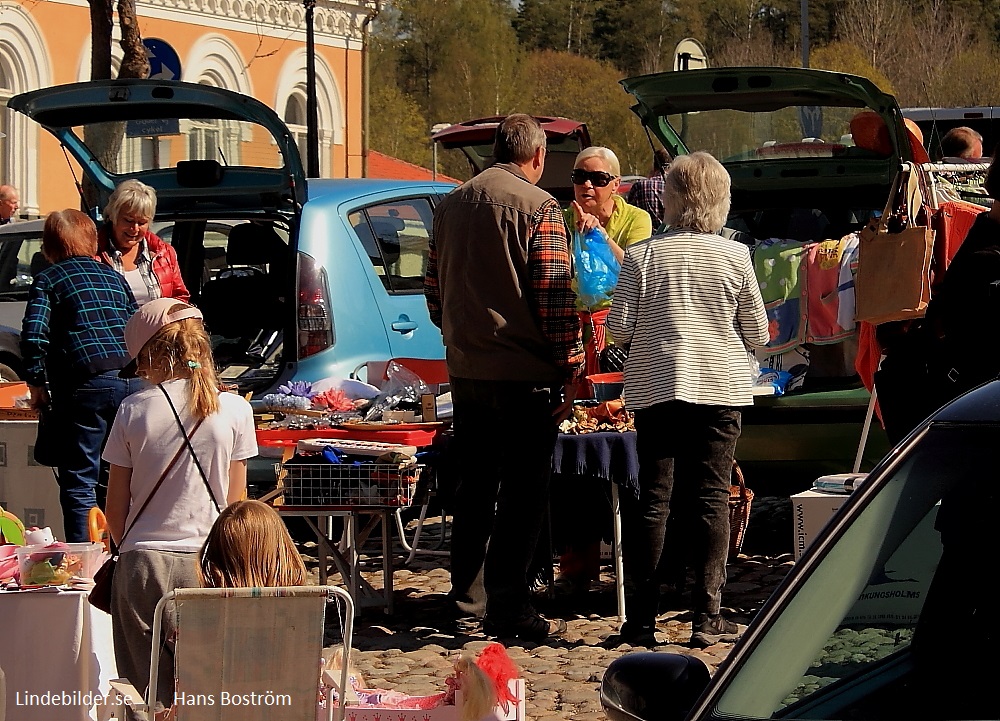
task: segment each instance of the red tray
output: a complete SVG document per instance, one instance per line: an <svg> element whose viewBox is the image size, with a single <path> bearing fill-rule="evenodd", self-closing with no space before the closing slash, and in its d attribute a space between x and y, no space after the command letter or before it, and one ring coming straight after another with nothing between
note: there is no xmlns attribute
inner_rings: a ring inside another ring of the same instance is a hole
<svg viewBox="0 0 1000 721"><path fill-rule="evenodd" d="M292 446L299 440L313 438L334 438L386 442L423 447L431 445L442 428L414 430L366 430L333 428L311 430L256 430L257 446L277 448Z"/></svg>

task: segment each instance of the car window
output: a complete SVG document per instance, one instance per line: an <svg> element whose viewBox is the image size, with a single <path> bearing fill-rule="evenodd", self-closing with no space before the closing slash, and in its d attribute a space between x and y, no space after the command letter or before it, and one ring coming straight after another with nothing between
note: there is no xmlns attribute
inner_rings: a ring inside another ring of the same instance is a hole
<svg viewBox="0 0 1000 721"><path fill-rule="evenodd" d="M349 214L348 219L384 287L393 294L422 292L424 276L426 269L432 223L432 209L428 198L412 198L373 206Z"/></svg>
<svg viewBox="0 0 1000 721"><path fill-rule="evenodd" d="M686 147L709 151L723 162L753 162L783 159L843 157L885 157L890 149L856 147L851 131L850 120L860 111L856 108L817 106L791 106L764 112L748 112L725 109L666 115L666 120L676 131Z"/></svg>
<svg viewBox="0 0 1000 721"><path fill-rule="evenodd" d="M955 618L954 600L972 596L982 577L966 577L967 591L957 587L953 580L931 592L931 583L956 576L944 559L964 558L963 563L984 567L991 562L989 543L969 542L986 535L976 527L990 527L989 483L1000 458L1000 430L993 427L932 427L909 456L899 464L885 484L863 507L805 582L799 587L726 685L712 713L716 718L903 719L907 715L887 707L884 700L903 684L913 693L940 693L940 689L923 689L914 680L921 669L943 663L932 640L942 632L953 638Z"/></svg>
<svg viewBox="0 0 1000 721"><path fill-rule="evenodd" d="M31 236L24 236L20 239L13 239L3 243L0 247L0 297L7 298L17 297L26 299L26 291L32 285L33 276L49 265L41 253L41 235L37 237Z"/></svg>

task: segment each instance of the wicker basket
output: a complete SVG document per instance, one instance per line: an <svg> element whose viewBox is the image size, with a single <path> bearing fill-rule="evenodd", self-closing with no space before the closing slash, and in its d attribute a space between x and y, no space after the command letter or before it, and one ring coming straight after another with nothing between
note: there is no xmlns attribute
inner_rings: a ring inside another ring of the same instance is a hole
<svg viewBox="0 0 1000 721"><path fill-rule="evenodd" d="M744 475L737 462L734 460L731 480L729 505L730 515L730 533L729 556L734 557L740 553L749 521L751 506L754 495L752 490L746 487Z"/></svg>

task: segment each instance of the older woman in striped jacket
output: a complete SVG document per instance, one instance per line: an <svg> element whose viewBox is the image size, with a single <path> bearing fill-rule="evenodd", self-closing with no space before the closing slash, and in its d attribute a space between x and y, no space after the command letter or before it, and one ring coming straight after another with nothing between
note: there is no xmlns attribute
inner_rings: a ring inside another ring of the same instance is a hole
<svg viewBox="0 0 1000 721"><path fill-rule="evenodd" d="M623 641L653 645L659 590L656 569L663 551L665 523L672 511L682 523L685 554L694 568L692 645L704 647L737 636L739 627L721 615L721 590L725 583L729 533L728 495L734 453L741 426L741 406L752 405L752 349L768 343L767 318L747 247L719 235L730 208L730 178L724 167L710 154L699 152L675 159L667 175L663 195L667 232L628 246L607 324L617 342L631 344L625 371L625 400L635 415L639 469L640 498L624 502L623 547L627 588L626 621L621 630Z"/></svg>

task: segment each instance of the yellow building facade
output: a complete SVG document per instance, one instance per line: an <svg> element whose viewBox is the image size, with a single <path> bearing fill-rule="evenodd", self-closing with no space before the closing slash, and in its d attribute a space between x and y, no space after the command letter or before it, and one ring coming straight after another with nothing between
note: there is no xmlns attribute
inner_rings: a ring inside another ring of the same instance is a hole
<svg viewBox="0 0 1000 721"><path fill-rule="evenodd" d="M181 80L227 88L254 97L276 110L294 134L306 165L306 83L305 10L302 3L285 0L136 0L136 11L142 36L167 42L176 52L181 64ZM31 217L61 208L81 206L73 178L80 178L79 168L68 163L55 139L31 120L6 108L8 98L33 89L89 79L91 41L89 7L85 0L0 1L0 130L7 134L0 141L0 182L16 186L20 193L22 215ZM362 31L375 3L362 1L318 2L315 11L316 87L319 116L320 168L322 177L357 177L361 176ZM189 151L204 157L204 147L225 148L223 129L209 123L182 127L182 137L135 139L125 153L150 152L149 144L177 159ZM122 54L117 42L112 47L115 67Z"/></svg>

